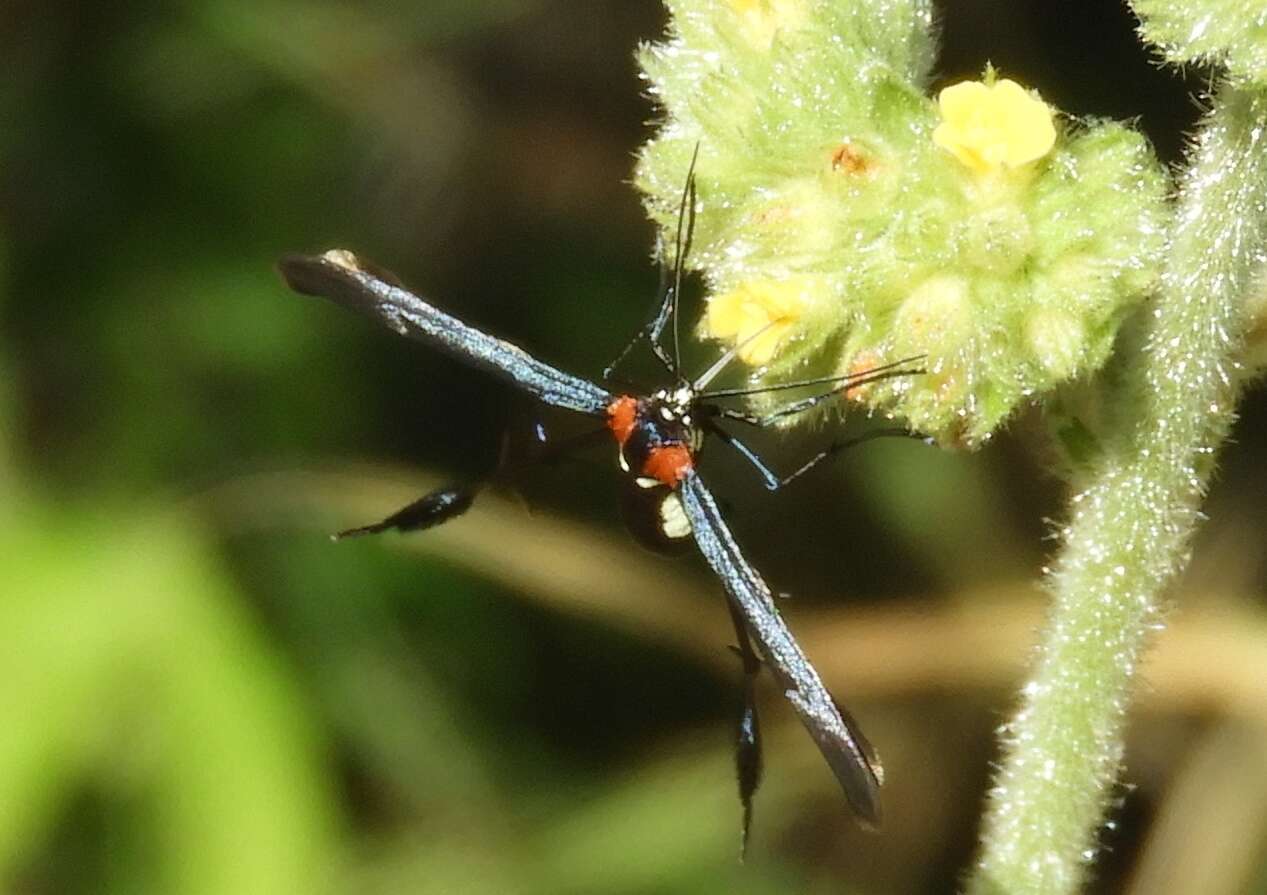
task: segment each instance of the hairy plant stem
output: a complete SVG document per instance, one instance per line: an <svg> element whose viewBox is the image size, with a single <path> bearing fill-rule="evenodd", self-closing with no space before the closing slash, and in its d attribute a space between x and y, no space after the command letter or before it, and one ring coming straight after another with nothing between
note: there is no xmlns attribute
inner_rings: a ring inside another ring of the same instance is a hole
<svg viewBox="0 0 1267 895"><path fill-rule="evenodd" d="M1123 752L1123 728L1132 682L1151 631L1158 627L1164 589L1184 565L1217 448L1230 427L1241 382L1237 360L1242 341L1244 293L1263 264L1267 241L1267 94L1225 86L1218 91L1184 174L1162 288L1148 321L1145 348L1133 361L1120 396L1124 425L1073 498L1062 551L1046 582L1055 598L1030 681L1023 688L1019 710L1003 729L1005 754L988 802L981 855L967 889L974 895L1005 893L1071 893L1078 889L1096 852L1098 830L1111 803Z"/></svg>

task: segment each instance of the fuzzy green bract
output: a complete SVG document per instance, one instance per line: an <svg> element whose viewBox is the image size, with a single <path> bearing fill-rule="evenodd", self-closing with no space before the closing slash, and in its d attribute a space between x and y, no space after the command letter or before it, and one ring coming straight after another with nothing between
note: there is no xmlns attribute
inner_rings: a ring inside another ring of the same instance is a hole
<svg viewBox="0 0 1267 895"><path fill-rule="evenodd" d="M925 355L925 373L849 392L848 399L905 419L912 427L948 443L973 446L985 440L1018 406L1097 369L1107 359L1120 321L1146 297L1156 281L1165 220L1165 176L1143 137L1119 123L1059 121L1056 145L1046 156L1023 167L981 175L932 141L940 112L927 90L934 55L931 3L916 0L670 0L671 22L666 41L642 47L639 60L665 118L659 133L642 151L636 180L671 246L684 179L697 144L698 217L689 266L703 273L711 296L722 296L760 284L794 283L803 310L779 345L751 374L765 384L860 370L914 355ZM760 397L768 410L787 394Z"/></svg>
<svg viewBox="0 0 1267 895"><path fill-rule="evenodd" d="M1233 80L1253 82L1260 86L1267 86L1267 2L1260 0L1133 0L1132 7L1141 20L1140 32L1142 37L1159 48L1168 61L1176 63L1208 63L1224 66Z"/></svg>

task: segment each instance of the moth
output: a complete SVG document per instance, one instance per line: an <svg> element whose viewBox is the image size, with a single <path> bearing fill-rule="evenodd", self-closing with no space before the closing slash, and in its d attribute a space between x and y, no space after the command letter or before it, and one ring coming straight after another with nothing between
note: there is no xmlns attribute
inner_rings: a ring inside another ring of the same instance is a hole
<svg viewBox="0 0 1267 895"><path fill-rule="evenodd" d="M625 481L624 514L632 534L647 547L666 553L693 542L725 589L744 674L743 701L736 740L736 768L743 815L742 842L746 849L752 816L752 801L762 775L762 747L753 680L766 667L830 766L858 820L871 828L879 825L882 764L853 719L832 696L784 622L768 584L744 556L696 465L705 443L713 436L738 451L760 474L767 488L778 489L844 448L878 434L896 434L882 429L860 439L834 442L788 476L779 477L722 422L765 428L853 389L888 378L919 373L912 357L847 376L828 377L761 388L709 389L743 345L734 346L693 379L682 374L677 320L684 262L692 235L696 192L692 166L679 211L672 276L662 260L660 302L651 319L604 372L604 382L632 348L645 339L668 375L667 385L647 393L615 390L545 364L515 345L474 328L406 289L394 277L363 262L349 251L333 250L317 256L293 255L281 259L279 269L288 286L300 294L323 297L386 324L398 334L416 339L509 383L543 403L594 419L598 427L563 447L610 437ZM342 532L339 536L424 529L449 521L469 509L483 481L439 488L376 523ZM820 391L760 417L728 405L725 401L765 390L820 387ZM673 352L662 343L671 324Z"/></svg>

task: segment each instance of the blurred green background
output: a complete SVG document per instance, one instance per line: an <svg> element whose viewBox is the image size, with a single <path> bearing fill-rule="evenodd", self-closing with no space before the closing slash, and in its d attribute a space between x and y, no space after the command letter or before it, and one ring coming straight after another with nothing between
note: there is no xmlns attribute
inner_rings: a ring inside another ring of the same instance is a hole
<svg viewBox="0 0 1267 895"><path fill-rule="evenodd" d="M653 299L652 232L627 181L654 110L641 94L632 49L662 33L664 11L652 0L207 0L6 5L0 32L0 643L0 891L16 893L951 893L970 859L995 739L1042 616L1037 579L1062 502L1029 418L977 456L947 455L911 442L873 443L775 497L738 461L714 450L704 466L750 556L781 592L791 627L885 757L887 826L880 836L858 831L816 750L766 680L762 694L768 761L747 865L737 863L739 816L729 754L739 675L719 589L695 558L672 562L642 553L620 532L610 452L534 473L518 495L488 494L465 519L424 535L330 544L327 532L378 518L444 479L478 474L495 462L503 435L569 427L503 387L335 307L289 295L272 270L279 254L346 246L389 267L438 303L568 369L595 376L641 321ZM1267 892L1267 617L1263 610L1264 398L1253 393L1224 460L1192 566L1142 681L1119 808L1104 835L1094 892ZM1167 161L1178 161L1204 73L1183 80L1154 68L1117 3L964 2L945 6L942 82L979 73L987 58L1071 113L1138 118ZM833 435L803 431L759 446L787 468Z"/></svg>

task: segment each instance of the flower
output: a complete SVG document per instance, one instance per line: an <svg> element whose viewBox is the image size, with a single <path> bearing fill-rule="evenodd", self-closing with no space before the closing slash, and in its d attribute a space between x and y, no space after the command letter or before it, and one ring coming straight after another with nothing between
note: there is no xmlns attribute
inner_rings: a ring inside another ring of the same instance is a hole
<svg viewBox="0 0 1267 895"><path fill-rule="evenodd" d="M1053 148L1056 136L1052 110L1039 98L1014 81L1007 79L995 80L989 70L984 81L965 81L946 88L937 96L942 122L934 129L933 140L978 174L986 174L1001 168L1016 169L1042 158Z"/></svg>
<svg viewBox="0 0 1267 895"><path fill-rule="evenodd" d="M738 358L751 365L763 365L772 359L779 344L803 314L806 308L805 285L795 278L783 280L765 280L749 281L728 292L709 298L703 328L710 337L738 345Z"/></svg>

